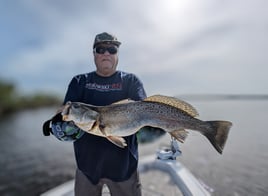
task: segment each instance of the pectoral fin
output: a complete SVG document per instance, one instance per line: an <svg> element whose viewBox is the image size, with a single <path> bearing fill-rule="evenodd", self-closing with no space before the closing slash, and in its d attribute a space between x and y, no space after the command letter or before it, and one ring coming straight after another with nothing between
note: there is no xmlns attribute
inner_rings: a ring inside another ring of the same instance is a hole
<svg viewBox="0 0 268 196"><path fill-rule="evenodd" d="M169 132L169 134L178 140L178 141L183 143L187 136L188 136L188 132L187 131L183 129L178 129L180 130L175 130L171 132Z"/></svg>
<svg viewBox="0 0 268 196"><path fill-rule="evenodd" d="M107 136L106 138L111 142L121 148L125 148L123 147L127 146L125 139L121 137L113 136Z"/></svg>

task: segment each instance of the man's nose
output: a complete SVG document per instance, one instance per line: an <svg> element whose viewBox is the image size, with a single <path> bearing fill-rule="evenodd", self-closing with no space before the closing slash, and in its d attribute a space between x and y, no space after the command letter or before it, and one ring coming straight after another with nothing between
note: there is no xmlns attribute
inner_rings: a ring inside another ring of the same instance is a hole
<svg viewBox="0 0 268 196"><path fill-rule="evenodd" d="M109 55L111 54L107 51L109 50L105 50L104 55Z"/></svg>

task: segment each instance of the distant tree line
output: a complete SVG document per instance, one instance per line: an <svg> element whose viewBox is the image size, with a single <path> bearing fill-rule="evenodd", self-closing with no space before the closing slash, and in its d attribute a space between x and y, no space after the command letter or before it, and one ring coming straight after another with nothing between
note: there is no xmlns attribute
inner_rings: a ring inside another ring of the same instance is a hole
<svg viewBox="0 0 268 196"><path fill-rule="evenodd" d="M60 99L56 96L40 93L39 93L32 95L25 96L19 95L14 84L0 80L0 116L3 115L17 111L23 109L34 108L48 106L56 105L60 104Z"/></svg>

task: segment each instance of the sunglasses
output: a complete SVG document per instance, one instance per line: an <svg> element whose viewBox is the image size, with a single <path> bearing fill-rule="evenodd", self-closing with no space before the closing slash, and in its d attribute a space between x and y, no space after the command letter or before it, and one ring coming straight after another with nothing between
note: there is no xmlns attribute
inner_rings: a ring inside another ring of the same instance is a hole
<svg viewBox="0 0 268 196"><path fill-rule="evenodd" d="M103 54L107 51L110 53L108 54L112 54L112 55L117 53L118 52L118 48L113 46L107 47L101 46L96 47L94 48L94 52L98 53L99 54Z"/></svg>

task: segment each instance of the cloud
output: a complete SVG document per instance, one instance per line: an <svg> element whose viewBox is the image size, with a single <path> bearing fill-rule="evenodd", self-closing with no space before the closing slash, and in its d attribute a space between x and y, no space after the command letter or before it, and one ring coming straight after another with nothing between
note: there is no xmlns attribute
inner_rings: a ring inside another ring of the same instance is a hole
<svg viewBox="0 0 268 196"><path fill-rule="evenodd" d="M0 21L4 23L6 28L0 32L4 40L0 55L1 71L1 76L13 78L19 85L20 89L32 91L44 89L64 93L69 80L76 74L93 70L92 47L94 36L98 33L106 31L116 34L121 42L119 69L136 73L144 82L149 93L154 92L171 94L188 93L264 93L268 83L265 74L268 70L266 53L268 45L267 35L268 27L267 13L265 9L266 1L262 0L252 1L226 1L222 2L207 0L197 2L186 0L178 1L174 0L166 1L158 0L127 2L122 0L89 2L85 0L73 1L44 1L24 0L17 4L5 3Z"/></svg>

